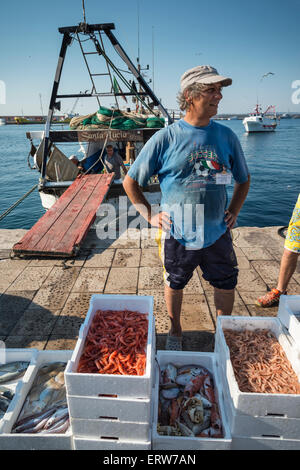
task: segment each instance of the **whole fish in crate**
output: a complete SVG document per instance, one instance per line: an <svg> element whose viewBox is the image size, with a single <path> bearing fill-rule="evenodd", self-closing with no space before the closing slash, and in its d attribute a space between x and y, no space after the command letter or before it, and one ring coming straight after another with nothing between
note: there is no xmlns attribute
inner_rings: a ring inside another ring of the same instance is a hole
<svg viewBox="0 0 300 470"><path fill-rule="evenodd" d="M0 365L0 383L3 383L11 381L20 378L25 372L29 365L29 362L25 361L16 361Z"/></svg>
<svg viewBox="0 0 300 470"><path fill-rule="evenodd" d="M160 370L158 425L157 430L160 435L167 435L197 437L223 437L222 425L218 406L215 395L213 377L209 370L204 367L192 364L177 368L174 364L168 364Z"/></svg>
<svg viewBox="0 0 300 470"><path fill-rule="evenodd" d="M69 413L66 400L66 392L64 380L64 371L67 363L62 362L53 362L42 366L38 371L34 381L25 401L19 416L13 428L12 432L17 433L65 433L69 426Z"/></svg>

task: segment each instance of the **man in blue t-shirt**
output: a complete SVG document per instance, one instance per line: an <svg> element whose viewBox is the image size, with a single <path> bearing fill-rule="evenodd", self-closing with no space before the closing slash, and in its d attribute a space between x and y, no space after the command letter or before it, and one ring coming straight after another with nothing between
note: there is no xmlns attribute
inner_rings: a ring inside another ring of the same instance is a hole
<svg viewBox="0 0 300 470"><path fill-rule="evenodd" d="M237 136L227 127L210 119L217 113L219 103L222 98L222 87L231 85L232 80L218 74L217 70L210 66L198 66L182 74L180 91L178 98L180 109L187 111L184 118L157 132L145 145L124 180L124 188L131 202L136 206L143 217L153 226L159 228L157 240L164 267L165 291L165 299L171 323L171 328L167 337L166 349L180 350L182 346L182 333L180 318L183 290L191 278L196 267L200 266L204 277L214 288L216 315L231 315L238 272L236 257L233 249L230 231L234 226L249 189L250 177L244 155ZM146 185L153 174L158 174L162 196L160 212L154 215L140 187ZM232 175L235 181L233 196L228 206L226 184L230 184Z"/></svg>

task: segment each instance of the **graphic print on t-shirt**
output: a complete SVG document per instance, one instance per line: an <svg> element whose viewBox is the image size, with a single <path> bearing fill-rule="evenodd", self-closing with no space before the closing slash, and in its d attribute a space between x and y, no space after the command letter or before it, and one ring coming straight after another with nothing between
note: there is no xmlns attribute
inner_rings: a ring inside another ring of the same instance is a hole
<svg viewBox="0 0 300 470"><path fill-rule="evenodd" d="M209 145L201 145L194 148L192 152L189 154L187 159L189 166L189 175L184 182L187 190L196 190L209 184L216 184L216 174L222 172L226 173L226 167L221 163L219 158L215 150L215 148Z"/></svg>

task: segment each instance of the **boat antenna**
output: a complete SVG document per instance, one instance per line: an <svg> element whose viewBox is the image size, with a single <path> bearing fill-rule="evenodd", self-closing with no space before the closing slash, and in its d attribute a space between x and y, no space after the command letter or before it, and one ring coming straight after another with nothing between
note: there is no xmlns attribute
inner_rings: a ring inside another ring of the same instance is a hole
<svg viewBox="0 0 300 470"><path fill-rule="evenodd" d="M84 24L86 24L86 20L85 7L85 2L84 4L85 0L82 0L83 15L84 20Z"/></svg>
<svg viewBox="0 0 300 470"><path fill-rule="evenodd" d="M152 88L154 92L154 26L152 26Z"/></svg>
<svg viewBox="0 0 300 470"><path fill-rule="evenodd" d="M261 83L262 82L264 78L268 77L270 75L274 75L274 73L272 72L268 72L264 74L263 74L261 78L260 79L259 83ZM257 107L258 105L258 84L257 87L257 91L256 89L257 99Z"/></svg>

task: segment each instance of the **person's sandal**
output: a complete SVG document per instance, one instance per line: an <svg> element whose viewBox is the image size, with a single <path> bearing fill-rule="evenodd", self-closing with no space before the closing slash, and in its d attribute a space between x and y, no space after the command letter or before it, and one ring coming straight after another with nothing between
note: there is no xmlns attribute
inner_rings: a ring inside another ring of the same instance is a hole
<svg viewBox="0 0 300 470"><path fill-rule="evenodd" d="M174 336L172 336L168 333L165 346L165 350L178 351L182 351L182 337Z"/></svg>
<svg viewBox="0 0 300 470"><path fill-rule="evenodd" d="M268 292L263 296L257 299L255 303L259 306L264 308L276 306L279 304L279 300L281 295L286 295L286 292L282 292L275 288L274 288L269 292Z"/></svg>

